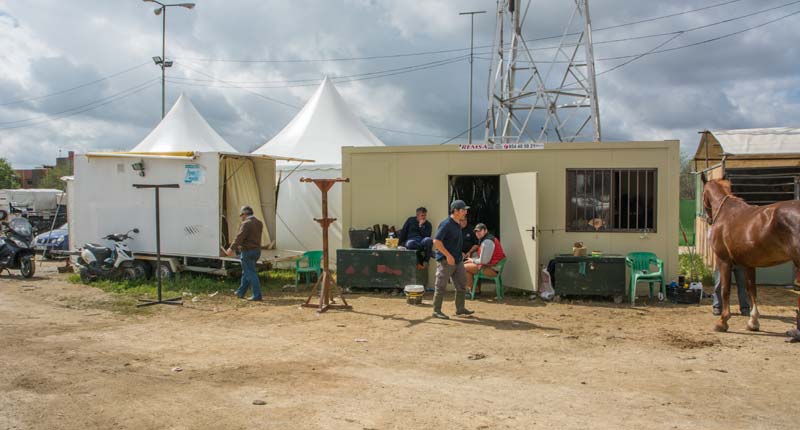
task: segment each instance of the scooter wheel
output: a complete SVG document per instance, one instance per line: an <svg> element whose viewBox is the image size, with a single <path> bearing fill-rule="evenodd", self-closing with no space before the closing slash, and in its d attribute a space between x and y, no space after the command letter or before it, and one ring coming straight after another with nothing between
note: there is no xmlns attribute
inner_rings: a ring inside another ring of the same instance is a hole
<svg viewBox="0 0 800 430"><path fill-rule="evenodd" d="M94 279L94 277L89 273L88 269L84 268L81 268L79 272L80 279L82 283L87 284L91 283Z"/></svg>
<svg viewBox="0 0 800 430"><path fill-rule="evenodd" d="M133 267L130 267L123 269L121 275L122 279L126 281L135 281L141 279L140 272L140 271Z"/></svg>
<svg viewBox="0 0 800 430"><path fill-rule="evenodd" d="M20 264L20 271L21 275L25 278L33 278L35 271L35 265L34 261L32 257L28 256L21 259Z"/></svg>

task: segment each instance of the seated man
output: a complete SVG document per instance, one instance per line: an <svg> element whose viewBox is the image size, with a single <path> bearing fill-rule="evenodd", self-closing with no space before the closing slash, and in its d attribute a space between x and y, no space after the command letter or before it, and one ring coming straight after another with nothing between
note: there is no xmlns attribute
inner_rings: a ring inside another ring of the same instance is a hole
<svg viewBox="0 0 800 430"><path fill-rule="evenodd" d="M416 217L408 217L399 234L399 243L403 246L410 250L417 250L418 266L424 266L432 256L433 239L431 238L432 234L432 225L427 219L427 210L424 206L416 209Z"/></svg>
<svg viewBox="0 0 800 430"><path fill-rule="evenodd" d="M467 280L467 287L471 293L474 280L474 275L480 272L487 276L497 276L497 271L493 268L496 264L506 257L499 240L492 235L488 233L486 225L482 223L478 223L475 227L474 231L477 238L481 241L478 258L467 259L465 265ZM476 293L480 293L480 286L478 284Z"/></svg>
<svg viewBox="0 0 800 430"><path fill-rule="evenodd" d="M469 258L473 257L473 254L477 252L479 248L479 243L474 230L471 226L469 226L466 217L460 221L461 232L462 236L462 258Z"/></svg>

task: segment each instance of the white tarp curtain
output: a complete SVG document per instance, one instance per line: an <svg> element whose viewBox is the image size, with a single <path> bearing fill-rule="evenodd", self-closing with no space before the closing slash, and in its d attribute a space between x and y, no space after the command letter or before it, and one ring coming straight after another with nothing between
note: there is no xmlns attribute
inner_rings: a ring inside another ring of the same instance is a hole
<svg viewBox="0 0 800 430"><path fill-rule="evenodd" d="M758 129L720 130L710 132L721 145L724 153L732 155L786 154L800 154L800 129L794 128L762 128Z"/></svg>
<svg viewBox="0 0 800 430"><path fill-rule="evenodd" d="M319 164L341 164L341 146L385 146L382 142L373 134L351 110L336 89L331 81L325 78L315 93L301 110L275 137L253 152L255 154L273 155L309 159Z"/></svg>
<svg viewBox="0 0 800 430"><path fill-rule="evenodd" d="M162 152L160 153L191 151L200 152L223 152L234 153L238 152L221 137L208 123L197 110L185 94L181 94L177 101L161 121L156 128L151 131L149 135L129 152Z"/></svg>
<svg viewBox="0 0 800 430"><path fill-rule="evenodd" d="M307 167L303 165L290 174L294 167L290 166L284 166L278 167L277 176L281 182L278 195L276 221L276 241L280 249L301 251L322 250L322 238L321 227L314 219L322 216L321 191L312 183L300 183L300 178L333 178L341 176L341 165L312 165ZM329 228L329 251L334 252L341 247L342 241L341 218L341 208L342 184L335 184L328 193L328 216L337 219Z"/></svg>
<svg viewBox="0 0 800 430"><path fill-rule="evenodd" d="M265 223L262 235L262 248L270 249L273 247L262 209L261 199L258 184L256 178L254 164L252 160L245 158L224 157L221 161L221 174L224 179L225 210L228 232L228 243L233 241L240 225L239 211L241 207L246 205L252 207L255 217Z"/></svg>

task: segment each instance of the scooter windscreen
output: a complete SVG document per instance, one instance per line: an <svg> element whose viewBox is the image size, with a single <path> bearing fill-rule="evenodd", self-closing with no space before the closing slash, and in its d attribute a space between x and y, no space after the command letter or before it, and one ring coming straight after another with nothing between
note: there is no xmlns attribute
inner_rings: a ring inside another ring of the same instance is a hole
<svg viewBox="0 0 800 430"><path fill-rule="evenodd" d="M29 221L24 218L19 217L15 218L9 222L9 228L17 234L24 237L28 237L32 235L32 227Z"/></svg>

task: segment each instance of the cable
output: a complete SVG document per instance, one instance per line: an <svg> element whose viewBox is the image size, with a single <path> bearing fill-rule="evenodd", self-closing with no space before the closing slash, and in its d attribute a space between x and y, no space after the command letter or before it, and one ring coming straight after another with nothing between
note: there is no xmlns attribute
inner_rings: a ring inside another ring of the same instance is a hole
<svg viewBox="0 0 800 430"><path fill-rule="evenodd" d="M300 110L301 108L286 102L270 97L264 95L246 88L239 87L233 84L228 84L228 88L235 88L243 90L251 94L279 104L285 106L292 108L295 110ZM371 128L389 132L411 135L416 135L426 137L442 138L442 136L418 133L375 126L364 121L365 126ZM192 67L188 67L185 63L181 63L181 66L219 82L228 83L206 73ZM219 87L223 89L227 87Z"/></svg>
<svg viewBox="0 0 800 430"><path fill-rule="evenodd" d="M484 120L477 122L469 128L454 136L438 144L442 145L447 143L460 137L465 134L469 131L475 128L480 125L485 124L485 120Z"/></svg>
<svg viewBox="0 0 800 430"><path fill-rule="evenodd" d="M111 99L99 104L80 110L55 117L46 116L47 118L41 121L32 123L6 127L0 127L0 130L6 130L34 126L43 124L78 114L101 107L139 93L149 88L151 88L160 81L160 77L156 80L151 80L148 84L129 92L126 94L118 93L115 98Z"/></svg>
<svg viewBox="0 0 800 430"><path fill-rule="evenodd" d="M17 104L29 101L32 101L50 97L62 94L81 88L101 82L142 67L150 63L148 61L132 67L96 80L92 81L52 93L39 96L16 100L15 101L0 103L0 106L5 106Z"/></svg>
<svg viewBox="0 0 800 430"><path fill-rule="evenodd" d="M320 78L296 80L274 81L222 81L215 78L203 80L183 77L169 77L169 81L173 83L182 84L190 86L213 87L220 87L219 85L199 84L179 81L195 81L211 83L216 82L221 82L228 85L234 85L238 88L266 89L304 87L318 85L321 80ZM350 75L329 77L331 81L338 83L352 82L397 75L437 67L462 61L468 59L468 55L461 56L414 65ZM307 82L302 84L278 85L245 85L255 83L272 83L276 84L281 83L292 83L294 82Z"/></svg>
<svg viewBox="0 0 800 430"><path fill-rule="evenodd" d="M48 113L44 115L18 120L0 122L0 125L13 124L23 122L28 122L57 115L88 106L105 100L127 92L152 82L156 80L160 81L160 77L155 79L150 79L128 88L118 93L89 102L85 104L69 108L58 112Z"/></svg>
<svg viewBox="0 0 800 430"><path fill-rule="evenodd" d="M407 57L469 51L471 48L454 48L452 49L447 49L395 54L376 55L357 57L350 57L307 59L287 59L265 60L239 59L206 58L188 57L179 57L175 60L186 60L191 61L214 62L247 63L302 63L356 61ZM730 0L695 9L616 25L600 28L593 29L593 32L601 31L665 19L719 7L742 1L743 0ZM527 39L526 42L531 42L561 38L564 35L557 35L531 39ZM474 46L475 49L492 48L493 45ZM569 33L566 35L576 35L581 33L577 32L575 33Z"/></svg>

